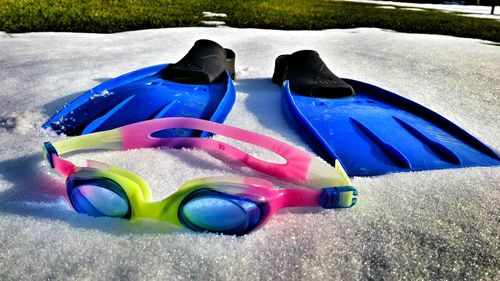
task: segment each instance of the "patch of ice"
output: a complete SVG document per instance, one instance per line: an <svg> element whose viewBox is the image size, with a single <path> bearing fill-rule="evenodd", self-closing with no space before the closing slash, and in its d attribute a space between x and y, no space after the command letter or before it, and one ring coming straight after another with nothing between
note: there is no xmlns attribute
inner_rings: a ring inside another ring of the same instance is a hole
<svg viewBox="0 0 500 281"><path fill-rule="evenodd" d="M341 0L343 1L374 4L381 5L389 5L401 7L411 7L425 9L433 9L443 11L457 12L471 14L477 14L490 15L491 11L491 6L460 5L435 4L410 3L406 2L378 1L380 0ZM500 15L492 15L498 17L499 19Z"/></svg>
<svg viewBox="0 0 500 281"><path fill-rule="evenodd" d="M399 8L402 10L417 11L426 11L423 9L417 8L413 8L410 7L406 8Z"/></svg>
<svg viewBox="0 0 500 281"><path fill-rule="evenodd" d="M202 12L202 15L205 17L227 17L227 14L223 13L218 13L208 12L204 11L206 12Z"/></svg>
<svg viewBox="0 0 500 281"><path fill-rule="evenodd" d="M500 21L500 15L493 14L495 15L477 14L461 13L458 15L469 17L480 18L493 19L499 21Z"/></svg>
<svg viewBox="0 0 500 281"><path fill-rule="evenodd" d="M385 9L396 9L396 7L392 6L376 6L376 8Z"/></svg>

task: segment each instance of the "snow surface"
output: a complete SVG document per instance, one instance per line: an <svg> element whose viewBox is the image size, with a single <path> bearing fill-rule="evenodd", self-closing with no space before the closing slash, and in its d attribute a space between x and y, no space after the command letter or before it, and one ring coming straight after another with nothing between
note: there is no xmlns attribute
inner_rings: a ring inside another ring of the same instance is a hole
<svg viewBox="0 0 500 281"><path fill-rule="evenodd" d="M223 13L216 13L210 12L204 11L206 12L202 12L203 17L227 17L227 14Z"/></svg>
<svg viewBox="0 0 500 281"><path fill-rule="evenodd" d="M205 25L212 26L220 26L225 25L225 22L223 21L203 21L199 22Z"/></svg>
<svg viewBox="0 0 500 281"><path fill-rule="evenodd" d="M437 35L405 34L368 28L318 31L286 31L226 28L173 28L108 34L52 33L0 34L0 179L0 280L62 279L113 280L159 279L164 280L245 280L264 279L268 280L447 279L498 279L500 270L500 168L474 168L405 173L374 177L354 178L353 183L360 191L360 202L353 209L339 211L287 210L278 214L264 227L244 237L238 237L172 231L166 226L148 222L135 226L121 219L93 218L75 213L65 202L64 181L43 165L41 148L43 141L58 138L51 132L40 129L41 124L60 107L88 89L106 80L141 67L179 60L198 38L213 39L237 54L237 101L226 123L277 137L309 150L284 119L280 107L280 89L270 81L276 56L304 49L317 49L333 71L340 76L366 81L408 97L439 112L498 150L500 146L500 48L491 42ZM229 167L201 151L147 149L122 152L96 152L74 155L68 158L82 165L87 158L129 169L143 176L152 187L155 199L166 197L185 181L199 177L226 175L262 176L245 168ZM265 158L272 158L267 152L250 147L246 150ZM271 179L280 187L286 187L286 183Z"/></svg>
<svg viewBox="0 0 500 281"><path fill-rule="evenodd" d="M416 11L424 9L432 9L439 10L445 12L453 12L458 13L458 15L481 18L488 18L493 19L500 20L500 15L497 7L495 14L491 15L491 6L460 5L446 4L430 4L420 3L398 2L389 1L369 0L342 0L340 1L356 2L374 4L384 5L384 7L390 6L393 7L412 7L418 9L410 9Z"/></svg>

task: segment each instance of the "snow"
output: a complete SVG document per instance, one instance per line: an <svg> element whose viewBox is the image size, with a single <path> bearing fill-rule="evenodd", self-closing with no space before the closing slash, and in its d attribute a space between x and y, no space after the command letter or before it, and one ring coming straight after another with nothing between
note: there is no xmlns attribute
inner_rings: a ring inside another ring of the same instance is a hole
<svg viewBox="0 0 500 281"><path fill-rule="evenodd" d="M205 17L227 17L227 14L223 13L218 13L208 12L204 11L206 12L202 12L202 15Z"/></svg>
<svg viewBox="0 0 500 281"><path fill-rule="evenodd" d="M471 17L486 18L500 20L500 15L497 11L495 14L491 15L491 6L485 6L463 5L441 4L428 4L420 3L398 2L387 1L371 0L340 0L343 1L383 5L384 8L389 6L396 7L410 7L415 8L419 10L426 9L432 9L439 10L445 12L453 12L458 14L458 15ZM403 8L401 9L411 10L407 8Z"/></svg>
<svg viewBox="0 0 500 281"><path fill-rule="evenodd" d="M208 12L204 11L206 12L202 12L203 17L208 18L222 18L227 17L227 14L223 13L218 13ZM207 26L213 26L217 27L226 25L224 21L210 20L208 21L203 21L199 22Z"/></svg>
<svg viewBox="0 0 500 281"><path fill-rule="evenodd" d="M338 211L287 210L278 214L264 227L244 237L237 237L174 231L166 225L146 221L136 225L124 220L89 217L75 213L66 203L63 180L43 166L41 147L44 141L59 138L52 132L40 129L43 122L63 105L90 88L111 78L141 67L179 60L198 38L211 39L236 52L237 101L226 123L276 137L310 150L284 119L280 107L280 88L270 82L276 56L302 49L316 49L336 74L374 84L400 94L441 113L497 150L500 146L500 52L493 42L436 35L408 34L369 28L314 31L287 31L225 28L178 28L136 31L113 34L52 33L0 34L0 206L0 280L78 279L97 280L122 279L200 280L251 279L293 280L422 279L498 279L500 264L500 168L474 168L405 173L374 177L352 178L361 198L353 209ZM146 179L152 187L155 200L171 195L184 182L194 178L221 175L259 176L272 180L279 188L288 185L244 168L230 167L200 151L145 149L121 152L104 151L73 155L68 158L80 165L87 159L93 159L134 171ZM272 157L266 152L250 147L247 151L257 153L260 158Z"/></svg>
<svg viewBox="0 0 500 281"><path fill-rule="evenodd" d="M108 90L103 90L102 92L98 93L96 93L89 98L91 100L93 100L97 98L103 98L113 95L113 92L109 92Z"/></svg>
<svg viewBox="0 0 500 281"><path fill-rule="evenodd" d="M392 6L376 6L376 8L385 9L396 9L396 7Z"/></svg>
<svg viewBox="0 0 500 281"><path fill-rule="evenodd" d="M416 11L425 11L425 10L418 8L414 8L408 7L410 8L399 8L403 10Z"/></svg>
<svg viewBox="0 0 500 281"><path fill-rule="evenodd" d="M223 21L201 21L202 24L210 26L221 26L225 25L225 22Z"/></svg>

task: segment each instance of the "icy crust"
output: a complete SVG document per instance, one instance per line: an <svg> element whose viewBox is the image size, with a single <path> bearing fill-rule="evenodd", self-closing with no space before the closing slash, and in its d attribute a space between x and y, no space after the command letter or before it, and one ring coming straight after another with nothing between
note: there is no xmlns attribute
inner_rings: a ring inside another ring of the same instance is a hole
<svg viewBox="0 0 500 281"><path fill-rule="evenodd" d="M343 1L363 3L376 4L381 6L376 6L376 8L387 9L399 9L416 11L433 10L439 10L446 13L454 13L461 16L481 18L494 19L500 21L500 14L498 11L492 15L491 12L491 6L459 5L461 4L430 4L420 3L398 2L389 1L369 0L341 0Z"/></svg>
<svg viewBox="0 0 500 281"><path fill-rule="evenodd" d="M0 280L32 280L47 279L70 280L150 279L171 280L336 280L383 279L390 280L443 279L452 280L475 279L494 280L499 275L500 261L500 168L475 168L399 174L368 178L353 178L353 184L360 192L358 204L350 210L287 210L277 215L263 228L241 238L184 232L167 225L148 222L131 223L123 220L87 217L76 213L66 204L63 180L51 173L43 163L41 148L43 141L57 139L54 133L39 129L42 123L60 107L83 92L108 79L144 66L178 61L198 38L209 38L237 52L237 102L225 123L273 136L310 150L283 118L280 106L280 89L270 82L275 56L303 49L316 49L336 74L374 84L410 98L441 113L496 149L500 148L500 104L499 99L500 71L498 47L484 41L432 35L406 34L370 29L310 31L282 31L249 29L178 28L109 34L33 33L0 37L0 117L16 119L0 132ZM80 165L91 159L129 169L144 177L152 187L154 199L161 199L171 194L185 181L199 177L240 175L264 177L282 188L289 185L241 167L230 167L201 151L148 149L123 152L96 152L72 155L70 159ZM256 154L263 159L272 160L274 155L248 146L245 151Z"/></svg>
<svg viewBox="0 0 500 281"><path fill-rule="evenodd" d="M203 17L227 17L227 14L223 13L217 13L205 11L206 12L202 12Z"/></svg>

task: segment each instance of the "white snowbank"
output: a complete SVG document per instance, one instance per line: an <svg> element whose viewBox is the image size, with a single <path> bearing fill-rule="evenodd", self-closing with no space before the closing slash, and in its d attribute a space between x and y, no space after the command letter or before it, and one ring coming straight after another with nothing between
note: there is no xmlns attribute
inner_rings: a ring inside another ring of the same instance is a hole
<svg viewBox="0 0 500 281"><path fill-rule="evenodd" d="M458 13L463 16L475 17L482 18L488 18L493 19L500 20L500 13L496 12L495 14L491 15L491 6L458 5L438 4L410 3L406 2L379 1L377 0L342 0L340 1L356 2L374 4L384 5L384 7L390 6L399 7L412 7L422 9L431 9L440 10L446 12L454 12Z"/></svg>
<svg viewBox="0 0 500 281"><path fill-rule="evenodd" d="M209 26L220 26L225 25L225 22L223 21L201 21L201 23Z"/></svg>
<svg viewBox="0 0 500 281"><path fill-rule="evenodd" d="M206 12L202 12L202 15L205 17L227 17L227 14L223 13L218 13L208 12L204 11Z"/></svg>
<svg viewBox="0 0 500 281"><path fill-rule="evenodd" d="M71 211L64 199L64 182L42 165L41 145L44 141L56 138L53 133L40 129L41 124L60 107L91 87L118 75L141 67L179 60L198 38L208 38L236 51L237 57L237 101L226 123L277 137L308 149L305 144L285 121L280 108L280 89L270 81L276 56L302 49L316 49L334 72L341 76L366 81L408 97L441 113L496 149L500 148L500 80L500 48L486 41L432 35L404 34L376 29L360 29L309 31L287 31L223 28L174 28L109 34L54 33L0 34L0 119L16 118L15 125L0 130L0 280L60 279L64 280L83 279L101 280L118 279L204 280L243 279L299 280L418 279L496 279L500 262L500 252L498 219L500 214L500 168L473 168L396 174L369 178L354 178L353 182L360 192L359 204L350 210L317 212L300 210L283 211L264 227L242 238L206 234L168 232L155 224L132 225L124 220L88 217ZM200 151L147 149L122 152L96 152L76 155L69 157L81 165L89 158L129 169L144 177L151 185L156 200L166 197L187 180L205 176L226 175L262 176L247 169L230 167ZM286 183L273 180L277 186L284 187ZM272 157L260 150L259 157Z"/></svg>
<svg viewBox="0 0 500 281"><path fill-rule="evenodd" d="M375 8L388 9L396 9L396 7L392 6L378 6Z"/></svg>

